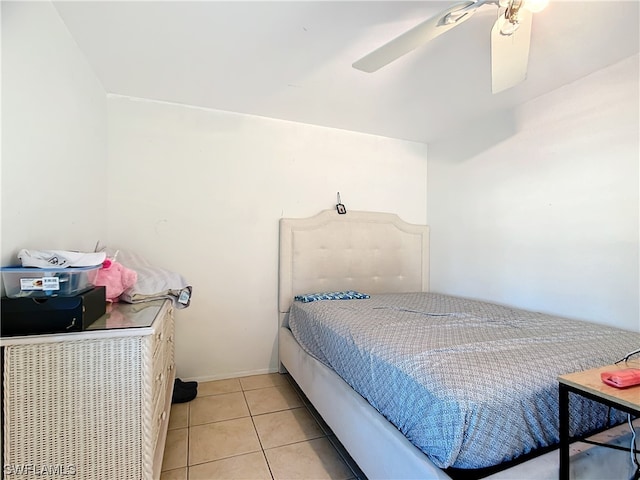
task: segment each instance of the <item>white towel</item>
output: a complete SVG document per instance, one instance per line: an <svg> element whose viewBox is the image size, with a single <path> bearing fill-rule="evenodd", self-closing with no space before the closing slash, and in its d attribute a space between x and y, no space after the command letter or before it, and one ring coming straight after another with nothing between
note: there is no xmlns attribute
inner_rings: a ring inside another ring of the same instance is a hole
<svg viewBox="0 0 640 480"><path fill-rule="evenodd" d="M18 257L21 261L23 267L56 268L79 267L85 267L101 265L105 261L106 257L105 252L83 252L56 250L29 250L23 249L18 253Z"/></svg>

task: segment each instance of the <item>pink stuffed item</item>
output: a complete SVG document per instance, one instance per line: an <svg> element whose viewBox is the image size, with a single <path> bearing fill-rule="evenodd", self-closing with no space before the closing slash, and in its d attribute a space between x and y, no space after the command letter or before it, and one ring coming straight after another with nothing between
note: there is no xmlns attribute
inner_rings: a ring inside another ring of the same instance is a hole
<svg viewBox="0 0 640 480"><path fill-rule="evenodd" d="M106 300L112 302L117 302L120 295L127 289L135 285L137 281L137 273L133 270L127 268L117 262L108 259L104 261L102 268L98 270L97 276L95 282L96 286L106 286Z"/></svg>

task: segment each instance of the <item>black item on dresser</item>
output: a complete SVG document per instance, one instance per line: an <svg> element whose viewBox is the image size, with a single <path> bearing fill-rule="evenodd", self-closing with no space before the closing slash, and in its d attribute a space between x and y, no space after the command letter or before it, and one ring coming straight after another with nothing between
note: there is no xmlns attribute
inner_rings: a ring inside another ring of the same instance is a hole
<svg viewBox="0 0 640 480"><path fill-rule="evenodd" d="M35 298L10 298L2 297L1 302L1 313L0 330L3 337L9 336L62 333L81 331L106 313L106 291L104 286L99 286L76 296L67 297Z"/></svg>

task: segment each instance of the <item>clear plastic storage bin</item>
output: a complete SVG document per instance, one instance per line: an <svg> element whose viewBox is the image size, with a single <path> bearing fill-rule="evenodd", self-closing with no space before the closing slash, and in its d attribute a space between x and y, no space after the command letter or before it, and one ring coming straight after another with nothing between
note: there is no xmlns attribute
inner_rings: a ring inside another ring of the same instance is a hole
<svg viewBox="0 0 640 480"><path fill-rule="evenodd" d="M98 271L102 265L87 267L49 268L22 267L18 266L1 268L6 296L10 298L32 297L39 298L54 296L74 296L94 287Z"/></svg>

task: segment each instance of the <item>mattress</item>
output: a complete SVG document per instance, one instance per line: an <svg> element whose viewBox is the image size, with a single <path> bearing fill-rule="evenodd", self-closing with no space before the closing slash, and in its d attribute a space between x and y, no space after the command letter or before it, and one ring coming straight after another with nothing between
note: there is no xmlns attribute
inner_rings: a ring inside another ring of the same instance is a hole
<svg viewBox="0 0 640 480"><path fill-rule="evenodd" d="M471 469L493 466L559 442L557 375L612 363L640 345L640 333L467 299L431 293L372 295L370 299L317 301L309 303L293 302L287 324L303 349L336 372L440 468L449 467ZM622 422L626 417L621 413L580 397L571 396L571 435L582 434Z"/></svg>

